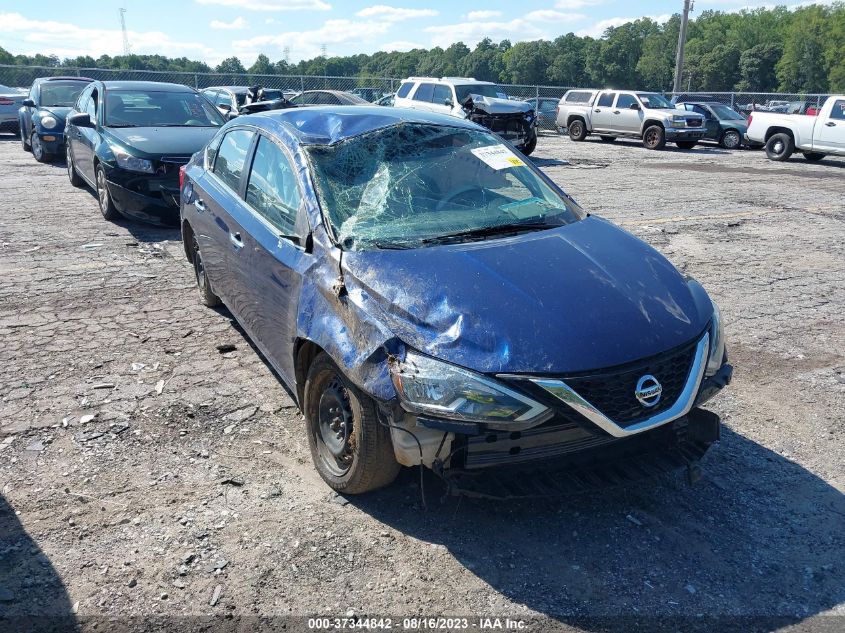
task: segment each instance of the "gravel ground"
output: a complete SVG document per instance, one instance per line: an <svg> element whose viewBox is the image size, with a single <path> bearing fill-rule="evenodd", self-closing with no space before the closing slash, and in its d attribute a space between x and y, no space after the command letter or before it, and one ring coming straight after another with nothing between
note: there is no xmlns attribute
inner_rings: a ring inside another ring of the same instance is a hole
<svg viewBox="0 0 845 633"><path fill-rule="evenodd" d="M423 479L427 508L423 508L418 472L408 469L390 489L348 500L331 493L312 468L302 418L285 391L228 314L200 307L177 231L103 221L91 191L70 187L63 164L39 165L9 136L0 141L0 618L63 616L83 630L113 630L135 615L137 629L187 630L206 623L257 630L256 616L391 616L396 629L411 614L467 616L469 629L484 629L478 615L523 620L527 630L653 630L666 623L676 631L700 625L716 630L843 630L845 616L845 160L768 162L761 152L705 149L648 152L636 143L573 142L543 135L534 160L586 208L635 232L704 284L722 308L735 380L711 405L724 419L723 440L704 458L704 479L690 489L679 476L563 500L506 503L442 498L443 488L432 475ZM307 621L275 619L262 624L306 628Z"/></svg>

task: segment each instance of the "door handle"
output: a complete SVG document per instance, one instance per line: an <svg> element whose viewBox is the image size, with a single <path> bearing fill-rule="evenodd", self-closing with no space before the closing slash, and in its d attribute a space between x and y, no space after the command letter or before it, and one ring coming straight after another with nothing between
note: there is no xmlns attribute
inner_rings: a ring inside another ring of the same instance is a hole
<svg viewBox="0 0 845 633"><path fill-rule="evenodd" d="M230 241L236 249L241 249L244 245L240 233L230 233Z"/></svg>
<svg viewBox="0 0 845 633"><path fill-rule="evenodd" d="M601 109L596 109L593 111L597 112L601 112Z"/></svg>
<svg viewBox="0 0 845 633"><path fill-rule="evenodd" d="M616 110L615 109L614 114L620 114L620 110Z"/></svg>
<svg viewBox="0 0 845 633"><path fill-rule="evenodd" d="M834 122L830 121L826 123L825 122L825 126L830 127L835 127L836 125Z"/></svg>
<svg viewBox="0 0 845 633"><path fill-rule="evenodd" d="M203 200L197 197L194 201L194 205L196 209L198 212L202 212L206 211L206 206Z"/></svg>

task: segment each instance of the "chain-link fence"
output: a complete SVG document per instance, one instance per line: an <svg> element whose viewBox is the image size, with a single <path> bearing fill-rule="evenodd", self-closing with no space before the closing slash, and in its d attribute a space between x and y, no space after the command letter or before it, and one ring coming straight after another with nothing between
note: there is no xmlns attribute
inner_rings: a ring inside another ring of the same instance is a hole
<svg viewBox="0 0 845 633"><path fill-rule="evenodd" d="M55 76L80 76L103 80L134 80L179 83L200 89L212 86L231 85L260 86L298 92L305 90L327 89L354 92L368 101L374 101L397 90L403 78L314 76L255 74L196 73L172 71L157 71L143 70L0 65L0 85L27 89L36 77ZM680 92L666 94L679 100L719 102L745 113L755 110L768 110L804 113L820 106L829 95L809 94L723 92ZM511 98L522 100L544 100L537 104L541 110L553 99L558 99L570 88L559 86L500 84L504 91Z"/></svg>

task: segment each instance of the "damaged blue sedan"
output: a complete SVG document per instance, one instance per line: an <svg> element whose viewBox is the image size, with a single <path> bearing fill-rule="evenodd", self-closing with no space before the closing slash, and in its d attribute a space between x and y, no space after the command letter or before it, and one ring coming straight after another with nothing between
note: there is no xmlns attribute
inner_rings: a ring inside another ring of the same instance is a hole
<svg viewBox="0 0 845 633"><path fill-rule="evenodd" d="M731 380L719 311L700 284L681 273L651 247L607 221L589 214L501 138L476 124L433 113L376 107L315 107L246 115L227 123L181 171L181 225L186 254L193 265L201 299L208 306L224 303L284 382L301 408L315 466L324 480L339 493L361 493L391 484L403 465L431 467L457 493L512 497L609 485L684 467L695 477L698 460L719 437L720 418L699 407Z"/></svg>

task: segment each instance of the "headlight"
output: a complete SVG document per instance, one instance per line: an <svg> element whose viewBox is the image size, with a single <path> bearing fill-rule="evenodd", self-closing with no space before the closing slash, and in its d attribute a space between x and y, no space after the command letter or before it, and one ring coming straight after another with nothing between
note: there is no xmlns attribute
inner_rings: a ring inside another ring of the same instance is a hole
<svg viewBox="0 0 845 633"><path fill-rule="evenodd" d="M674 127L685 127L686 125L686 118L681 116L673 116L672 121L673 128Z"/></svg>
<svg viewBox="0 0 845 633"><path fill-rule="evenodd" d="M112 151L116 159L117 164L121 168L131 171L146 173L153 173L153 169L151 161L135 157L123 150L118 148L112 147Z"/></svg>
<svg viewBox="0 0 845 633"><path fill-rule="evenodd" d="M713 302L714 313L712 317L710 330L711 342L710 352L707 365L705 372L706 377L712 376L721 368L725 350L725 345L721 315L718 306Z"/></svg>
<svg viewBox="0 0 845 633"><path fill-rule="evenodd" d="M484 423L493 428L512 430L527 428L540 423L553 414L549 408L493 380L465 369L412 352L408 352L404 361L392 363L390 369L393 381L403 407L411 412L452 419Z"/></svg>
<svg viewBox="0 0 845 633"><path fill-rule="evenodd" d="M40 123L43 128L47 129L51 129L56 127L57 123L57 119L51 115L42 115L40 119Z"/></svg>

